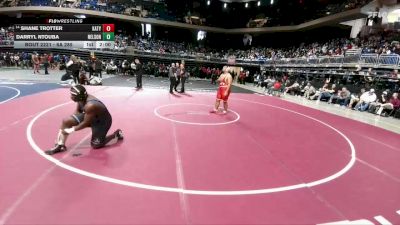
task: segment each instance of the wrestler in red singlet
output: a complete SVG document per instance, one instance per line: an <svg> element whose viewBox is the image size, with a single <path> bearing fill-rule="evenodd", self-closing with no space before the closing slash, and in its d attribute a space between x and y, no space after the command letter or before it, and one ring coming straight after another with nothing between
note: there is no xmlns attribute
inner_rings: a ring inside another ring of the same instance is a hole
<svg viewBox="0 0 400 225"><path fill-rule="evenodd" d="M225 66L223 68L223 72L220 76L218 80L220 82L219 87L217 92L217 96L215 104L215 108L210 112L214 113L218 112L219 104L220 106L220 101L223 101L224 108L223 113L226 114L228 110L228 99L231 92L231 89L232 77L228 71L229 71L229 67Z"/></svg>
<svg viewBox="0 0 400 225"><path fill-rule="evenodd" d="M224 77L224 79L220 81L219 86L217 93L217 100L221 100L225 102L227 102L230 94L230 88L227 92L228 87L227 80L226 82L227 78L228 77Z"/></svg>

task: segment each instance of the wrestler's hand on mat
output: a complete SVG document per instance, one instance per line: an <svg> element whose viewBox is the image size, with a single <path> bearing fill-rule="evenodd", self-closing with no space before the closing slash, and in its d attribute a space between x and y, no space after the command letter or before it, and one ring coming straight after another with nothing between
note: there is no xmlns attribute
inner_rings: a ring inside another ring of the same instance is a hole
<svg viewBox="0 0 400 225"><path fill-rule="evenodd" d="M65 133L70 134L75 131L75 127L70 127L72 128L65 128L64 131Z"/></svg>

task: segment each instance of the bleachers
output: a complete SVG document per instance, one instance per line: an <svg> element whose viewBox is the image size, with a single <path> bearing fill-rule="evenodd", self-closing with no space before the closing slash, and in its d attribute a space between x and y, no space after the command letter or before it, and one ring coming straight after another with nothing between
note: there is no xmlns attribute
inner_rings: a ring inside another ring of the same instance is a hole
<svg viewBox="0 0 400 225"><path fill-rule="evenodd" d="M379 55L377 54L362 54L360 57L359 63L365 65L377 65L379 61Z"/></svg>
<svg viewBox="0 0 400 225"><path fill-rule="evenodd" d="M325 66L329 67L344 66L348 66L359 65L363 67L380 67L397 69L400 65L400 56L396 54L380 54L382 55L374 54L362 54L360 55L355 55L322 57L306 59L304 58L284 59L274 60L269 60L265 61L265 64L280 66L292 66L296 67L301 66L301 67L314 65L315 66Z"/></svg>
<svg viewBox="0 0 400 225"><path fill-rule="evenodd" d="M362 51L362 49L360 48L351 48L353 49L349 49L345 51L345 55L347 56L356 55L361 55Z"/></svg>
<svg viewBox="0 0 400 225"><path fill-rule="evenodd" d="M34 6L51 6L50 0L30 0L31 5Z"/></svg>
<svg viewBox="0 0 400 225"><path fill-rule="evenodd" d="M166 65L175 62L181 62L183 59L188 67L200 66L199 65L215 67L213 66L218 65L221 67L227 63L225 62L217 62L209 60L204 60L174 56L164 56L160 55L149 54L145 52L137 52L128 54L119 52L94 51L74 49L47 49L43 50L39 49L24 49L24 53L25 52L31 53L36 52L40 54L52 52L53 54L68 55L66 56L74 55L83 59L87 59L90 57L90 53L93 52L95 53L96 57L106 61L112 60L117 61L122 61L126 59L131 60L135 58L141 59L140 60L145 63L150 62L155 62L158 64L162 63ZM5 52L20 52L20 49L15 49L10 47L6 48L4 47L1 49ZM259 65L241 64L240 65L257 67Z"/></svg>
<svg viewBox="0 0 400 225"><path fill-rule="evenodd" d="M387 55L383 54L379 56L378 63L380 65L381 65L398 66L400 61L398 60L400 59L399 55L395 54L389 54Z"/></svg>
<svg viewBox="0 0 400 225"><path fill-rule="evenodd" d="M145 17L150 17L158 19L179 22L185 22L184 17L188 11L194 11L198 10L190 7L179 7L169 6L164 3L165 1L134 0L128 0L110 1L102 6L95 4L96 0L88 1L88 3L72 5L74 4L65 4L64 0L59 1L47 0L23 0L12 2L14 1L0 0L0 7L29 6L41 6L64 7L78 8L99 11L104 11L119 14L126 14L125 9L128 8L134 8L139 5L142 9L139 14ZM289 20L285 17L281 18L282 14L278 13L279 14L266 15L266 17L262 17L262 21L266 22L268 17L272 17L274 18L268 18L268 22L275 21L277 26L290 25L301 23L326 16L326 14L306 14L302 16L305 18L299 18L294 21ZM243 27L253 16L246 16L238 25ZM218 22L222 20L215 20L214 24L208 24L214 27L222 26ZM207 8L201 8L201 7L208 7L202 4L199 11L208 10ZM351 9L349 8L341 8L343 9L336 12L341 12ZM199 14L198 18L207 18L207 16ZM176 15L171 15L169 11L175 11ZM319 5L319 8L326 8ZM340 9L341 5L337 4L337 5ZM285 20L284 24L281 23Z"/></svg>

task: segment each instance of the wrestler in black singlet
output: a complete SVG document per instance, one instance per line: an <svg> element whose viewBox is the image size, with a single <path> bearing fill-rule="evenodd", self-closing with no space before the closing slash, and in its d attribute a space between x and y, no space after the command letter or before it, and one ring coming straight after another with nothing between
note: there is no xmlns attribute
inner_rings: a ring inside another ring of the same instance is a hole
<svg viewBox="0 0 400 225"><path fill-rule="evenodd" d="M98 105L103 110L99 110L91 123L92 134L91 143L93 145L101 145L105 142L105 138L112 124L112 118L109 112L104 104L100 101L96 99L88 99L86 103L87 104L89 103ZM79 103L79 110L81 113L73 115L72 115L75 120L79 123L81 123L84 119L85 113L84 109L85 105L80 102Z"/></svg>

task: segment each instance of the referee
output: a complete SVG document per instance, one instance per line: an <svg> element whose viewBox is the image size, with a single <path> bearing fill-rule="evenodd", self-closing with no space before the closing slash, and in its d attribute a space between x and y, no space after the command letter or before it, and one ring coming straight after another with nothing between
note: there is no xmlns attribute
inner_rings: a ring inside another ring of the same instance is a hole
<svg viewBox="0 0 400 225"><path fill-rule="evenodd" d="M143 88L142 85L143 67L144 66L140 63L139 59L135 59L136 69L136 87L137 89L141 89Z"/></svg>
<svg viewBox="0 0 400 225"><path fill-rule="evenodd" d="M172 63L170 68L169 69L169 74L170 84L170 88L169 92L172 94L173 94L173 90L176 84L176 72L175 74L176 70L175 63Z"/></svg>

